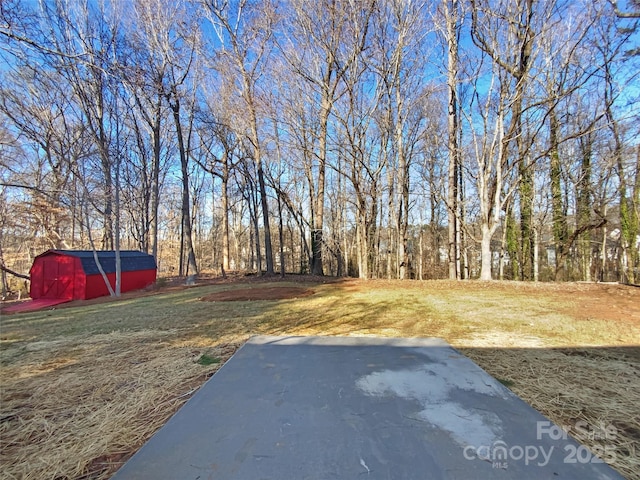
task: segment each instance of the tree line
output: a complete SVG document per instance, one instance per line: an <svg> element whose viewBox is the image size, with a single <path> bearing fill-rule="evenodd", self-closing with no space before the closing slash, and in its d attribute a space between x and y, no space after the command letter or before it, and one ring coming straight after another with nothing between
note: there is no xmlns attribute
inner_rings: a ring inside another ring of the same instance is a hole
<svg viewBox="0 0 640 480"><path fill-rule="evenodd" d="M361 278L463 278L538 280L596 280L637 282L640 264L640 153L638 1L628 3L554 0L143 0L43 0L39 2L3 1L0 10L0 259L4 291L10 288L6 272L26 271L34 256L49 248L139 249L155 255L161 271L183 276L206 271L250 270L270 274L289 272L357 276Z"/></svg>

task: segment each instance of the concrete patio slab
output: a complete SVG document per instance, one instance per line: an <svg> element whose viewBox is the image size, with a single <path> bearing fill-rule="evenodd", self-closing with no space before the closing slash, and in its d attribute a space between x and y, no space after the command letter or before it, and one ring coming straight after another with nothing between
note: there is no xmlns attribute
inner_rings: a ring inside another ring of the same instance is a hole
<svg viewBox="0 0 640 480"><path fill-rule="evenodd" d="M259 337L252 337L112 478L120 479L270 479L277 480L296 479L518 479L619 479L623 478L476 365L442 340L359 337Z"/></svg>

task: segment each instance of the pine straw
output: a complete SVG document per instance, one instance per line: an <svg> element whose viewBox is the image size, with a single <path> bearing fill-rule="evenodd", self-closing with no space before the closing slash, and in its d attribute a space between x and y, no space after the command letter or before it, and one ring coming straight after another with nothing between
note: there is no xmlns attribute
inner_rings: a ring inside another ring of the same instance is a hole
<svg viewBox="0 0 640 480"><path fill-rule="evenodd" d="M169 418L191 395L232 353L236 346L207 348L207 354L219 356L222 361L219 365L203 366L196 363L202 351L188 342L175 346L168 343L168 335L155 332L96 335L89 345L58 347L56 359L37 365L34 372L27 364L3 369L2 403L0 409L0 464L4 479L106 479Z"/></svg>
<svg viewBox="0 0 640 480"><path fill-rule="evenodd" d="M640 400L640 353L638 348L509 349L459 348L460 351L475 361L493 376L506 382L514 392L558 425L568 429L568 433L595 453L606 452L603 458L628 479L640 479L640 411L638 407ZM606 458L612 451L611 462ZM607 438L607 432L613 433Z"/></svg>

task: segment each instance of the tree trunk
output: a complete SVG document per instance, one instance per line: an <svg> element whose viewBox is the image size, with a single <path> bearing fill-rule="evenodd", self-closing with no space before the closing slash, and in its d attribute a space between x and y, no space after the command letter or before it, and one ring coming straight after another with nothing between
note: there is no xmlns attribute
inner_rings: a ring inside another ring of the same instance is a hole
<svg viewBox="0 0 640 480"><path fill-rule="evenodd" d="M550 125L549 128L550 152L550 178L552 217L552 227L555 246L555 281L561 281L565 280L566 272L566 243L568 239L568 226L566 214L566 210L563 200L561 177L562 173L562 167L559 154L559 125L556 114L555 109L552 109L549 114Z"/></svg>
<svg viewBox="0 0 640 480"><path fill-rule="evenodd" d="M423 281L423 268L424 260L423 243L423 239L424 235L423 234L422 229L420 229L419 238L419 257L418 276L419 280Z"/></svg>
<svg viewBox="0 0 640 480"><path fill-rule="evenodd" d="M448 230L448 253L449 279L461 279L461 273L459 269L460 245L459 241L458 204L459 193L458 177L459 157L458 140L459 124L457 98L458 56L458 0L444 0L447 29L448 57L447 79L448 95L448 179L447 202Z"/></svg>
<svg viewBox="0 0 640 480"><path fill-rule="evenodd" d="M262 167L262 162L258 161L257 164L257 170L261 204L265 242L266 272L267 275L274 275L274 268L272 244L271 239L270 222L268 204L264 179L264 175Z"/></svg>
<svg viewBox="0 0 640 480"><path fill-rule="evenodd" d="M270 226L270 218L264 176L262 160L262 149L260 145L260 138L258 130L258 124L256 108L253 97L250 93L252 88L247 75L244 73L243 77L245 85L245 99L248 106L251 122L251 130L254 159L256 166L258 181L258 186L260 197L260 203L263 222L265 251L266 269L267 275L274 275L273 255ZM259 235L259 231L256 231L256 235Z"/></svg>
<svg viewBox="0 0 640 480"><path fill-rule="evenodd" d="M585 227L591 224L592 187L591 183L592 169L591 165L592 149L592 137L589 133L582 142L582 161L581 165L580 176L577 187L576 212L576 230L580 230ZM587 281L591 280L591 230L588 229L578 235L578 245L581 275L583 280Z"/></svg>
<svg viewBox="0 0 640 480"><path fill-rule="evenodd" d="M1 299L4 300L7 296L9 289L8 281L6 273L10 273L19 278L30 280L30 276L17 273L5 267L4 258L2 244L3 240L2 235L2 229L0 229L0 272L1 294Z"/></svg>
<svg viewBox="0 0 640 480"><path fill-rule="evenodd" d="M409 191L409 178L408 167L405 155L402 149L402 139L397 139L400 150L399 168L400 186L400 202L398 220L398 245L399 269L399 278L404 281L407 277L409 261L408 248L408 225ZM398 137L402 135L400 131Z"/></svg>
<svg viewBox="0 0 640 480"><path fill-rule="evenodd" d="M498 275L498 279L502 281L504 280L504 276L505 268L504 270L505 262L505 256L507 252L507 229L503 227L502 231L501 242L501 246L499 258Z"/></svg>
<svg viewBox="0 0 640 480"><path fill-rule="evenodd" d="M601 269L599 277L599 282L604 282L607 276L607 237L608 231L607 226L605 223L602 228L602 243L600 253L600 257L601 263L600 267ZM607 211L607 204L605 203L603 207L603 215L606 219Z"/></svg>
<svg viewBox="0 0 640 480"><path fill-rule="evenodd" d="M492 229L484 223L481 228L481 269L480 280L487 281L492 280L492 260L491 241L493 234Z"/></svg>
<svg viewBox="0 0 640 480"><path fill-rule="evenodd" d="M229 226L229 207L228 188L229 172L228 161L226 158L225 160L221 177L221 199L222 221L222 244L223 268L226 272L230 270L230 249Z"/></svg>
<svg viewBox="0 0 640 480"><path fill-rule="evenodd" d="M322 255L323 239L324 211L325 177L327 150L328 122L330 112L332 107L332 103L329 96L328 86L330 78L332 74L331 69L327 74L328 78L323 89L323 95L320 114L320 131L317 182L316 198L311 200L314 204L311 235L312 253L311 271L312 275L324 276Z"/></svg>
<svg viewBox="0 0 640 480"><path fill-rule="evenodd" d="M539 233L538 229L534 227L534 253L533 274L533 278L534 282L539 282Z"/></svg>
<svg viewBox="0 0 640 480"><path fill-rule="evenodd" d="M189 172L188 159L188 155L185 146L180 117L180 103L178 98L174 98L174 102L171 104L177 136L182 178L182 205L181 209L183 244L186 249L187 258L186 271L180 272L182 274L194 277L198 275L198 269L196 261L193 241L192 224L190 209Z"/></svg>
<svg viewBox="0 0 640 480"><path fill-rule="evenodd" d="M524 156L519 159L518 166L519 174L520 212L520 271L522 280L532 280L533 275L534 255L534 234L533 203L534 197L533 190L534 184L533 173L528 159ZM522 135L521 130L518 139Z"/></svg>
<svg viewBox="0 0 640 480"><path fill-rule="evenodd" d="M520 277L520 264L518 260L518 233L512 205L509 205L505 217L504 224L505 222L507 252L509 256L509 260L511 272L511 280L518 280Z"/></svg>
<svg viewBox="0 0 640 480"><path fill-rule="evenodd" d="M156 121L152 127L153 145L153 161L151 177L151 195L150 202L151 218L150 227L151 253L157 262L158 259L158 246L159 220L158 216L159 212L160 194L160 179L161 149L161 125L160 121L161 115L161 107L162 97L159 96L155 112Z"/></svg>
<svg viewBox="0 0 640 480"><path fill-rule="evenodd" d="M262 275L262 256L259 229L258 199L257 198L258 194L255 190L255 186L251 178L247 178L246 188L248 189L246 199L248 204L250 220L253 228L250 231L250 241L249 250L251 251L250 262L251 268L257 271L258 275ZM247 177L249 174L247 171Z"/></svg>
<svg viewBox="0 0 640 480"><path fill-rule="evenodd" d="M387 237L388 243L386 251L386 259L387 279L395 278L396 274L394 271L393 257L395 252L395 242L396 238L395 231L396 220L398 217L396 213L395 202L395 186L396 182L395 173L395 169L393 165L387 165L387 172L388 203L387 218ZM390 124L391 120L388 120L388 124Z"/></svg>
<svg viewBox="0 0 640 480"><path fill-rule="evenodd" d="M277 203L278 207L279 227L279 245L280 267L280 275L283 279L285 276L285 264L284 241L284 234L283 215L282 200L279 194L278 196Z"/></svg>
<svg viewBox="0 0 640 480"><path fill-rule="evenodd" d="M114 241L115 259L115 296L120 298L122 291L122 267L120 251L120 219L121 215L120 204L120 170L121 166L120 147L120 133L119 129L118 118L116 118L116 159L115 166L114 205L115 227L115 237ZM118 117L117 112L117 102L116 105L116 117Z"/></svg>
<svg viewBox="0 0 640 480"><path fill-rule="evenodd" d="M637 239L640 234L640 145L638 145L636 152L636 160L634 172L632 197L629 210L632 223L632 239L633 237L632 246L633 248L631 258L633 271L631 273L631 283L636 283L637 279L635 275L635 269L640 267L640 254L637 243Z"/></svg>
<svg viewBox="0 0 640 480"><path fill-rule="evenodd" d="M367 279L369 275L368 269L367 252L368 249L367 244L367 235L365 222L363 213L358 212L357 229L357 248L358 270L358 275L360 279Z"/></svg>

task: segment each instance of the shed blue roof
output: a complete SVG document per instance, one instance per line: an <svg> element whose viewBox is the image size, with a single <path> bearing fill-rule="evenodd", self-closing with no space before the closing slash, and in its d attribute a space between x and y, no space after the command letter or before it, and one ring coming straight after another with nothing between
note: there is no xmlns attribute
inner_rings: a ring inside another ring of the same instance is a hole
<svg viewBox="0 0 640 480"><path fill-rule="evenodd" d="M157 269L155 260L153 256L142 251L128 250L120 250L121 268L121 272ZM94 252L90 250L51 250L48 252L76 257L80 259L84 271L86 275L92 275L100 273L94 257ZM96 252L100 263L105 273L114 273L116 270L115 251L110 250Z"/></svg>

